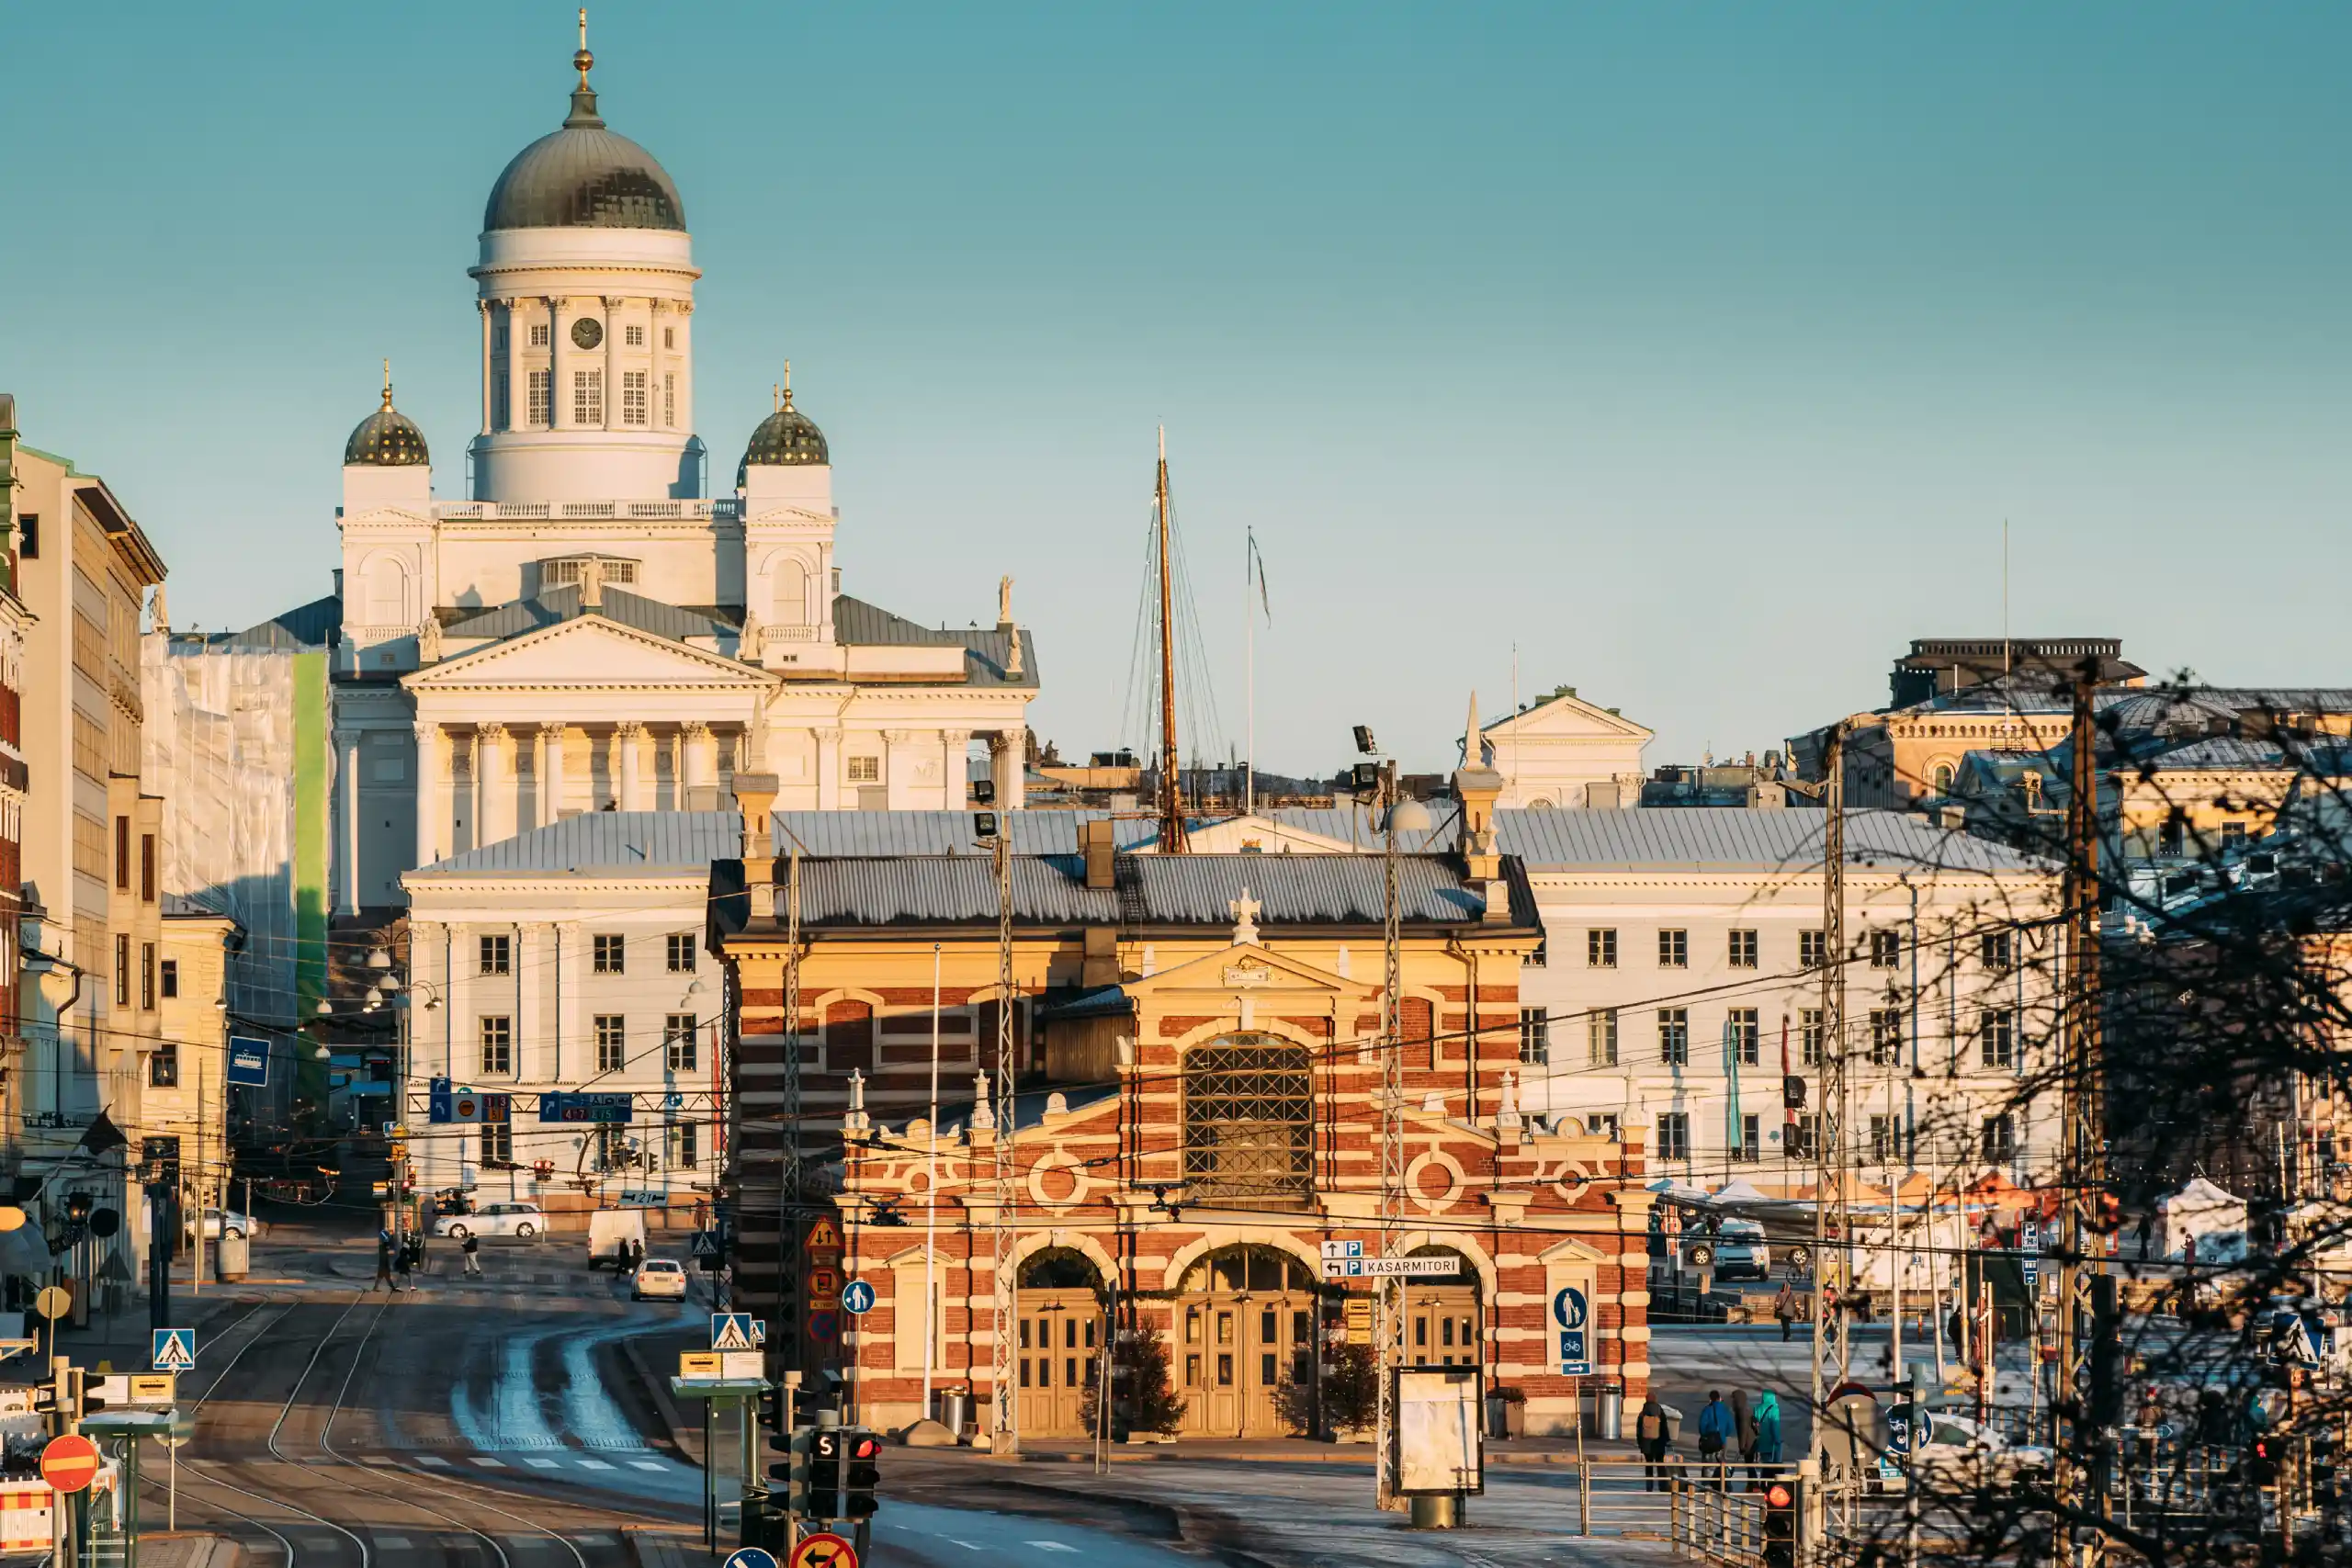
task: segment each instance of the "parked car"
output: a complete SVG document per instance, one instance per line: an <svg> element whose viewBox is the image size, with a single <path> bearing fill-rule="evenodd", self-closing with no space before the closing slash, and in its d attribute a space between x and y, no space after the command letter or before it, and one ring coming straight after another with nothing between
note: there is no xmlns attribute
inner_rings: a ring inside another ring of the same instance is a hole
<svg viewBox="0 0 2352 1568"><path fill-rule="evenodd" d="M1923 1478L1943 1488L1966 1487L1988 1483L2013 1485L2051 1473L2053 1466L2053 1451L2044 1447L2017 1443L1972 1416L1958 1412L1930 1411L1928 1440L1915 1449L1912 1457ZM1907 1414L1909 1405L1897 1405L1896 1414Z"/></svg>
<svg viewBox="0 0 2352 1568"><path fill-rule="evenodd" d="M633 1296L637 1301L659 1298L684 1301L686 1295L687 1277L680 1262L668 1258L649 1258L639 1265L635 1275Z"/></svg>
<svg viewBox="0 0 2352 1568"><path fill-rule="evenodd" d="M1715 1230L1686 1237L1683 1250L1687 1267L1713 1269L1717 1280L1748 1276L1761 1280L1770 1277L1770 1249L1761 1225L1750 1220L1724 1219Z"/></svg>
<svg viewBox="0 0 2352 1568"><path fill-rule="evenodd" d="M547 1231L547 1217L537 1205L526 1202L494 1202L481 1206L477 1212L464 1215L446 1215L435 1220L433 1235L462 1241L469 1235L531 1240Z"/></svg>
<svg viewBox="0 0 2352 1568"><path fill-rule="evenodd" d="M203 1211L202 1234L208 1239L219 1239L224 1233L244 1240L264 1234L266 1227L261 1222L241 1213L209 1207ZM191 1224L182 1227L191 1242L196 1235L196 1226Z"/></svg>

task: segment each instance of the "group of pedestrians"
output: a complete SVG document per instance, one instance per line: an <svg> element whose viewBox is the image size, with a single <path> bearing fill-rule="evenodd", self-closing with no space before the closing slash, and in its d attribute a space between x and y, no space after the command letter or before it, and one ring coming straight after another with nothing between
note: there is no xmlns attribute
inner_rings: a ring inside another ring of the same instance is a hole
<svg viewBox="0 0 2352 1568"><path fill-rule="evenodd" d="M403 1292L412 1288L413 1276L423 1267L424 1247L422 1236L413 1235L396 1239L390 1228L380 1228L378 1240L377 1283L392 1292Z"/></svg>
<svg viewBox="0 0 2352 1568"><path fill-rule="evenodd" d="M1745 1390L1735 1390L1727 1405L1719 1391L1712 1389L1697 1423L1699 1461L1717 1487L1724 1485L1733 1462L1726 1455L1736 1453L1738 1464L1749 1467L1781 1463L1782 1446L1781 1412L1776 1393L1766 1388L1751 1403ZM1654 1395L1645 1401L1635 1419L1635 1441L1644 1462L1645 1490L1662 1490L1670 1484L1666 1458L1674 1438L1673 1418Z"/></svg>

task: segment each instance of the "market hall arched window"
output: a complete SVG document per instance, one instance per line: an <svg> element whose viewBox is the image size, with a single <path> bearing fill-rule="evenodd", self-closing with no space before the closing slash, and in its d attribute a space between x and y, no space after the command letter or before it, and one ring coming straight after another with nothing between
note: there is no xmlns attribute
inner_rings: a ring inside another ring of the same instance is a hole
<svg viewBox="0 0 2352 1568"><path fill-rule="evenodd" d="M1311 1198L1313 1091L1309 1048L1272 1036L1249 1034L1222 1037L1189 1049L1183 1059L1184 1198L1188 1203L1224 1198L1304 1207Z"/></svg>

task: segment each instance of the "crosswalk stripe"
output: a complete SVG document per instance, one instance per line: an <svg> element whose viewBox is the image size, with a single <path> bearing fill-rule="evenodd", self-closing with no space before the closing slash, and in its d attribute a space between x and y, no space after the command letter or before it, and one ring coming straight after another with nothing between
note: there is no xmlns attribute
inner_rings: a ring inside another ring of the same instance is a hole
<svg viewBox="0 0 2352 1568"><path fill-rule="evenodd" d="M477 1455L470 1456L472 1463L488 1468L506 1468L504 1461L489 1456Z"/></svg>
<svg viewBox="0 0 2352 1568"><path fill-rule="evenodd" d="M447 1468L450 1466L450 1461L439 1456L427 1454L420 1456L418 1462L424 1465Z"/></svg>
<svg viewBox="0 0 2352 1568"><path fill-rule="evenodd" d="M1067 1543L1047 1540L1035 1540L1024 1542L1028 1546L1045 1551L1062 1552L1075 1552L1079 1549Z"/></svg>
<svg viewBox="0 0 2352 1568"><path fill-rule="evenodd" d="M661 1461L646 1460L628 1461L632 1467L643 1470L659 1472L667 1468Z"/></svg>
<svg viewBox="0 0 2352 1568"><path fill-rule="evenodd" d="M411 1547L411 1539L403 1535L376 1535L372 1538L375 1545L381 1549L400 1550L404 1551Z"/></svg>
<svg viewBox="0 0 2352 1568"><path fill-rule="evenodd" d="M599 1471L609 1471L616 1467L604 1461L591 1459L582 1459L577 1461L580 1468Z"/></svg>
<svg viewBox="0 0 2352 1568"><path fill-rule="evenodd" d="M542 1457L526 1457L524 1461L528 1466L539 1469L558 1469L558 1461Z"/></svg>

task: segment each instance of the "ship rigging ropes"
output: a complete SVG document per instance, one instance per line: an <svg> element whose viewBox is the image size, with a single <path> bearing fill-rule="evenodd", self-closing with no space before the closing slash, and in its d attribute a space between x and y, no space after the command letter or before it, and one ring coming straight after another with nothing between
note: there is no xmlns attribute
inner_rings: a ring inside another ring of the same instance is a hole
<svg viewBox="0 0 2352 1568"><path fill-rule="evenodd" d="M1173 665L1180 730L1178 750L1190 755L1189 767L1217 766L1230 749L1216 706L1204 639L1187 569L1187 557L1170 479L1169 506L1170 572L1175 636ZM1145 542L1131 657L1118 736L1140 758L1157 758L1163 696L1159 596L1159 516L1156 498L1146 503Z"/></svg>

